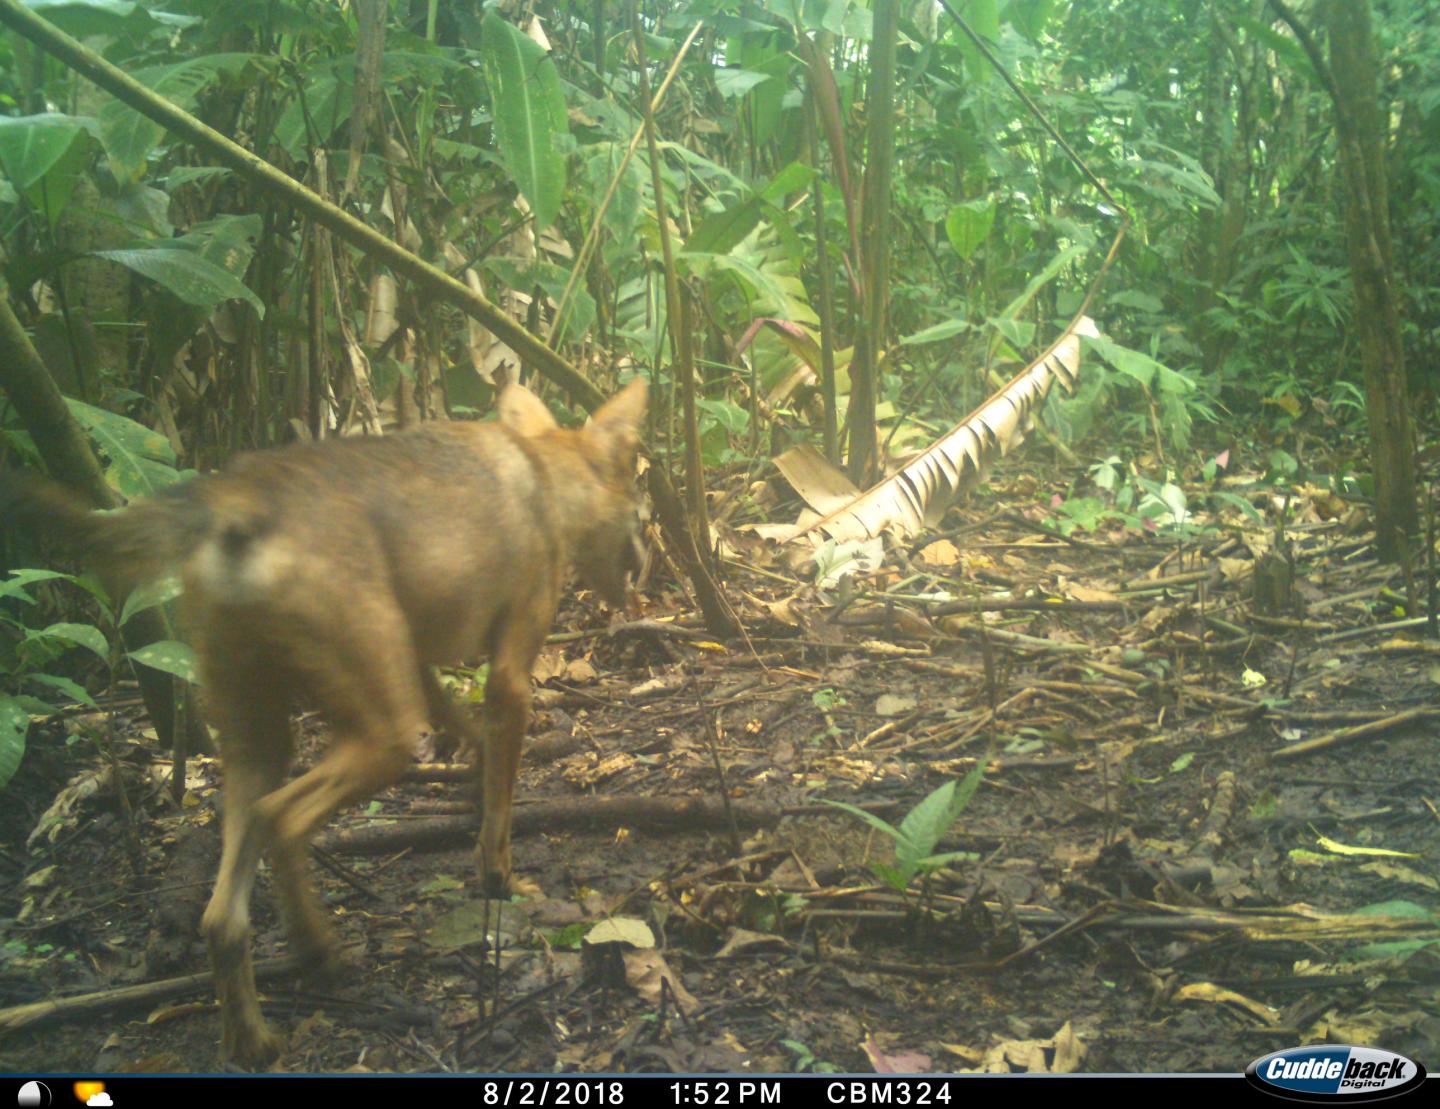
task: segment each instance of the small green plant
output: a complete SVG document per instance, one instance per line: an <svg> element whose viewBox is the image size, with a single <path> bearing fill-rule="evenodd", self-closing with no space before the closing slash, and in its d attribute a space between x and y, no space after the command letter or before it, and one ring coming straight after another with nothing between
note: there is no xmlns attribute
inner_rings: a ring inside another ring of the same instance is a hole
<svg viewBox="0 0 1440 1109"><path fill-rule="evenodd" d="M926 876L955 860L976 858L972 852L954 852L934 854L935 847L967 808L982 779L989 760L988 754L961 781L950 780L931 792L908 813L897 828L872 813L846 803L830 800L825 803L849 812L891 838L895 844L895 864L871 863L871 870L884 883L899 892L904 892L917 876Z"/></svg>
<svg viewBox="0 0 1440 1109"><path fill-rule="evenodd" d="M823 688L812 693L812 702L820 712L829 712L838 706L842 706L847 703L843 697L839 695L831 688Z"/></svg>
<svg viewBox="0 0 1440 1109"><path fill-rule="evenodd" d="M39 569L19 569L0 583L0 600L16 602L9 606L0 605L0 625L7 625L15 646L0 666L0 678L9 692L0 692L0 789L14 777L24 753L31 715L54 715L60 709L39 697L20 691L27 686L43 686L93 710L100 708L85 687L67 676L50 672L51 666L70 650L79 646L96 654L109 671L118 655L112 651L112 638L93 623L57 622L40 629L28 626L20 617L24 607L38 603L27 587L49 581L67 581L85 590L99 605L105 624L117 629L139 613L173 599L179 593L179 581L170 577L132 591L117 618L109 600L92 578ZM191 681L195 681L194 653L183 642L159 641L128 653L129 659Z"/></svg>
<svg viewBox="0 0 1440 1109"><path fill-rule="evenodd" d="M795 1055L795 1069L797 1073L840 1073L840 1068L833 1064L817 1059L809 1047L799 1041L791 1039L780 1040L780 1044Z"/></svg>

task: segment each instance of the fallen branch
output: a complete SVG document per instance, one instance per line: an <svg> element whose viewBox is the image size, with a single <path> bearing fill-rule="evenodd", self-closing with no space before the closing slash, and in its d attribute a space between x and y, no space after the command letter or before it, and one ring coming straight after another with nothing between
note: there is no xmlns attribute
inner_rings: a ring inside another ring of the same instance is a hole
<svg viewBox="0 0 1440 1109"><path fill-rule="evenodd" d="M209 972L195 974L21 1005L0 1010L0 1036L43 1022L73 1019L105 1013L121 1008L140 1005L150 1005L177 997L214 989L214 974ZM279 978L296 973L298 967L294 957L287 956L257 961L253 966L256 980Z"/></svg>
<svg viewBox="0 0 1440 1109"><path fill-rule="evenodd" d="M517 805L513 812L512 833L519 836L540 831L606 831L626 827L673 833L684 831L725 831L729 825L724 807L713 801L687 797L586 797ZM325 850L338 854L383 854L408 846L418 849L446 848L471 841L479 824L473 816L450 816L355 828L329 833L319 843ZM780 808L749 802L732 802L733 816L738 826L749 828L774 826L785 813Z"/></svg>
<svg viewBox="0 0 1440 1109"><path fill-rule="evenodd" d="M1302 756L1357 740L1372 737L1410 723L1440 715L1436 709L1416 708L1353 727L1340 729L1272 752L1270 758L1275 762Z"/></svg>

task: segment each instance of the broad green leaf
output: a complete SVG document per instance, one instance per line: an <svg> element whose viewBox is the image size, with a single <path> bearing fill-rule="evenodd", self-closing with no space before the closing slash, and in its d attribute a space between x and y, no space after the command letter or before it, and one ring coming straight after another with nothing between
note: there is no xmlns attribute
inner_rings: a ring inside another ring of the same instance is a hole
<svg viewBox="0 0 1440 1109"><path fill-rule="evenodd" d="M1154 384L1160 371L1166 369L1159 362L1145 354L1122 346L1102 336L1085 337L1084 342L1118 371L1148 388Z"/></svg>
<svg viewBox="0 0 1440 1109"><path fill-rule="evenodd" d="M43 630L30 632L26 639L47 638L58 639L91 650L103 660L109 662L109 645L103 633L92 625L62 622L51 625Z"/></svg>
<svg viewBox="0 0 1440 1109"><path fill-rule="evenodd" d="M1322 84L1318 77L1311 59L1299 42L1287 34L1283 34L1273 26L1269 24L1238 11L1230 11L1225 15L1230 21L1264 44L1280 58L1285 60L1318 87Z"/></svg>
<svg viewBox="0 0 1440 1109"><path fill-rule="evenodd" d="M23 710L32 716L52 717L60 713L61 709L50 703L24 693L15 695L14 700Z"/></svg>
<svg viewBox="0 0 1440 1109"><path fill-rule="evenodd" d="M901 339L899 345L921 345L945 340L970 330L973 325L966 319L953 319L936 324Z"/></svg>
<svg viewBox="0 0 1440 1109"><path fill-rule="evenodd" d="M169 673L186 681L194 683L198 680L194 651L186 644L171 640L161 640L128 653L127 658L151 668Z"/></svg>
<svg viewBox="0 0 1440 1109"><path fill-rule="evenodd" d="M125 602L120 615L119 622L122 626L137 614L168 602L179 596L183 589L182 583L178 576L172 574L144 584L131 591Z"/></svg>
<svg viewBox="0 0 1440 1109"><path fill-rule="evenodd" d="M758 195L765 200L775 204L781 203L789 196L807 188L818 175L813 168L798 162L791 162L772 177L773 178L758 190Z"/></svg>
<svg viewBox="0 0 1440 1109"><path fill-rule="evenodd" d="M777 280L756 266L734 254L723 254L696 252L686 252L680 256L695 273L708 277L713 276L715 270L727 271L748 290L749 297L757 301L751 306L756 310L784 318L790 315L791 302Z"/></svg>
<svg viewBox="0 0 1440 1109"><path fill-rule="evenodd" d="M179 166L171 169L165 177L165 189L172 193L187 184L233 173L228 167L216 166Z"/></svg>
<svg viewBox="0 0 1440 1109"><path fill-rule="evenodd" d="M129 0L25 0L25 6L73 35L81 36L114 30L118 22L130 18L135 12L138 6Z"/></svg>
<svg viewBox="0 0 1440 1109"><path fill-rule="evenodd" d="M238 81L249 66L256 67L255 73L272 70L278 65L277 59L249 53L212 53L186 59L174 64L146 68L130 73L135 80L182 108L193 108L197 96L224 74ZM100 138L118 180L135 180L143 176L150 153L165 135L164 127L119 101L109 101L98 112Z"/></svg>
<svg viewBox="0 0 1440 1109"><path fill-rule="evenodd" d="M73 415L101 447L111 463L106 475L123 495L129 497L152 494L175 480L173 448L164 436L129 419L71 398L66 399ZM164 473L154 467L157 462L164 463L170 477L163 481Z"/></svg>
<svg viewBox="0 0 1440 1109"><path fill-rule="evenodd" d="M8 784L18 769L25 750L25 740L29 725L29 714L18 702L16 698L0 693L0 789Z"/></svg>
<svg viewBox="0 0 1440 1109"><path fill-rule="evenodd" d="M683 248L686 252L706 254L724 254L735 248L753 231L760 221L760 204L756 198L752 197L743 202L707 216L698 223L686 240Z"/></svg>
<svg viewBox="0 0 1440 1109"><path fill-rule="evenodd" d="M91 256L115 262L159 284L185 303L208 311L228 299L243 299L252 306L260 317L264 317L264 305L248 287L224 268L187 249L158 245L154 246L91 252Z"/></svg>
<svg viewBox="0 0 1440 1109"><path fill-rule="evenodd" d="M997 202L993 196L958 204L952 208L945 222L947 237L961 258L968 260L990 234L995 221Z"/></svg>
<svg viewBox="0 0 1440 1109"><path fill-rule="evenodd" d="M1022 348L1030 343L1034 337L1036 326L1033 321L1003 317L987 319L987 323L994 327L1014 348Z"/></svg>
<svg viewBox="0 0 1440 1109"><path fill-rule="evenodd" d="M640 215L645 184L645 171L640 159L633 159L626 168L618 183L604 218L606 228L621 242L629 240L633 234ZM616 173L623 155L623 147L616 143L604 143L586 149L585 168L591 188L590 202L592 209L598 206Z"/></svg>
<svg viewBox="0 0 1440 1109"><path fill-rule="evenodd" d="M24 587L41 581L59 579L74 580L72 576L61 572L39 569L20 569L12 572L9 578L0 582L0 598L15 598L26 604L36 603Z"/></svg>
<svg viewBox="0 0 1440 1109"><path fill-rule="evenodd" d="M568 121L563 93L556 67L543 48L491 9L483 18L481 52L493 105L495 131L501 158L534 213L536 232L552 224L563 202L566 166L559 140L568 136Z"/></svg>
<svg viewBox="0 0 1440 1109"><path fill-rule="evenodd" d="M42 179L62 158L85 128L87 121L56 113L17 117L0 117L0 168L19 192L23 192Z"/></svg>
<svg viewBox="0 0 1440 1109"><path fill-rule="evenodd" d="M92 708L99 707L85 688L74 681L64 676L41 673L34 673L26 675L27 680L56 688L77 702Z"/></svg>
<svg viewBox="0 0 1440 1109"><path fill-rule="evenodd" d="M959 14L979 37L993 47L999 39L1000 25L998 0L961 0L954 5ZM981 84L995 78L994 70L980 53L968 36L956 27L949 34L958 42L968 71L972 78Z"/></svg>
<svg viewBox="0 0 1440 1109"><path fill-rule="evenodd" d="M300 159L307 157L310 143L325 143L341 123L348 119L353 107L353 84L348 81L343 82L332 72L321 70L310 75L305 84L303 96L293 96L276 125L275 138L291 156Z"/></svg>
<svg viewBox="0 0 1440 1109"><path fill-rule="evenodd" d="M693 230L683 247L687 252L725 254L734 249L753 231L763 217L768 217L778 233L788 229L783 212L774 207L787 196L806 187L814 176L814 170L793 161L761 188L739 202L706 216Z"/></svg>
<svg viewBox="0 0 1440 1109"><path fill-rule="evenodd" d="M899 827L900 837L897 841L897 862L903 870L913 870L922 858L929 855L950 826L949 814L957 782L950 780L935 789L914 807L904 818Z"/></svg>
<svg viewBox="0 0 1440 1109"><path fill-rule="evenodd" d="M1011 0L1004 15L1008 21L1027 38L1033 41L1039 38L1055 6L1055 0Z"/></svg>
<svg viewBox="0 0 1440 1109"><path fill-rule="evenodd" d="M822 29L837 35L843 34L845 17L852 4L852 0L823 0L824 13L819 22L819 27L811 25L806 28L811 30Z"/></svg>
<svg viewBox="0 0 1440 1109"><path fill-rule="evenodd" d="M772 79L770 74L742 69L737 67L717 67L713 72L716 88L725 99L732 99L742 96L761 84Z"/></svg>

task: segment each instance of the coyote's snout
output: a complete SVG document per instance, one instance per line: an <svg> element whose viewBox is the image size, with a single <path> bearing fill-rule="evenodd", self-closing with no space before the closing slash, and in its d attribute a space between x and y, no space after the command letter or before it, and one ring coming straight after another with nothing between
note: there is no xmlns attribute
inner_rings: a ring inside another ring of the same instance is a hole
<svg viewBox="0 0 1440 1109"><path fill-rule="evenodd" d="M554 615L568 566L615 607L624 601L626 572L636 567L637 529L632 479L647 390L638 379L607 402L582 430L562 430L536 396L514 385L500 394L498 423L437 423L386 438L333 440L240 456L224 473L203 477L113 514L93 514L53 484L13 482L0 493L0 507L59 535L121 588L175 566L185 585L182 604L224 761L223 853L215 889L203 918L221 1001L224 1051L245 1064L265 1063L280 1050L258 1007L249 951L249 900L259 858L268 851L293 951L307 968L328 965L337 949L307 873L307 839L341 806L366 798L397 780L432 727L443 728L479 751L484 812L476 856L488 887L497 893L513 883L509 831L513 789L529 710L531 669ZM430 666L483 653L490 657L483 726L479 729L442 694ZM287 783L294 747L289 718L296 701L316 706L334 729L333 744L317 765Z"/></svg>

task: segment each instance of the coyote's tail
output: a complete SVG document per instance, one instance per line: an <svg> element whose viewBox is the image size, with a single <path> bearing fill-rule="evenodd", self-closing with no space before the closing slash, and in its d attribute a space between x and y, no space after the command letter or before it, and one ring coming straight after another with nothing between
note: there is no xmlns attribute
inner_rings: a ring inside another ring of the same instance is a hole
<svg viewBox="0 0 1440 1109"><path fill-rule="evenodd" d="M181 483L118 511L98 512L78 493L47 478L13 470L0 476L0 519L8 526L19 524L52 541L97 570L110 589L120 594L178 564L205 537L210 524L210 510L198 494L204 479Z"/></svg>

